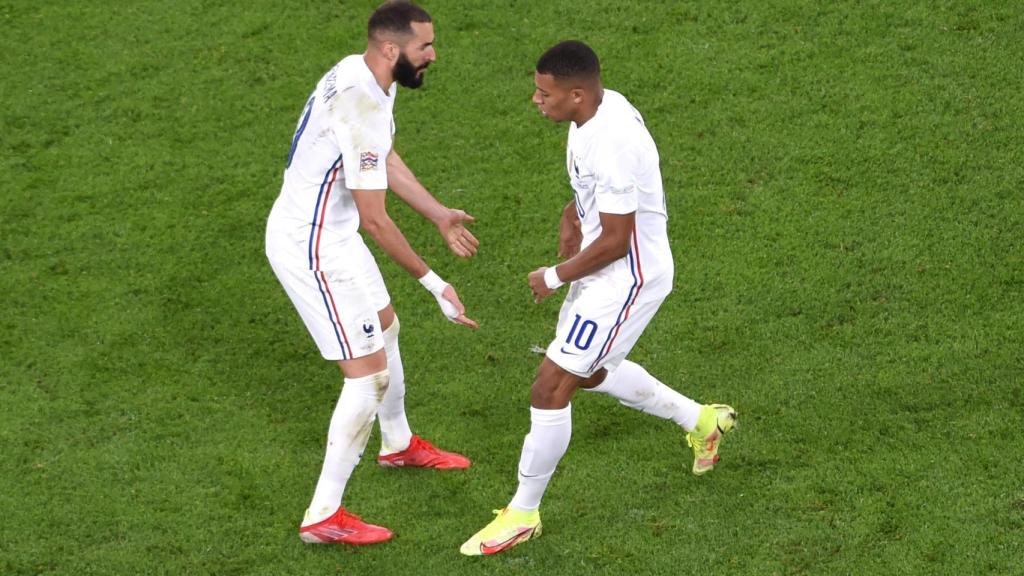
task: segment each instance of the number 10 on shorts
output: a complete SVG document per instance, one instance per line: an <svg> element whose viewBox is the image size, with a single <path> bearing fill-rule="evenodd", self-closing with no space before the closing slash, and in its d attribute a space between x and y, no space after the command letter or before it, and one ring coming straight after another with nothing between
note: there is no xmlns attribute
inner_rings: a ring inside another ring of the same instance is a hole
<svg viewBox="0 0 1024 576"><path fill-rule="evenodd" d="M576 314L573 324L565 341L568 344L574 345L577 349L585 351L590 347L597 330L597 324L591 320L583 320L579 314Z"/></svg>

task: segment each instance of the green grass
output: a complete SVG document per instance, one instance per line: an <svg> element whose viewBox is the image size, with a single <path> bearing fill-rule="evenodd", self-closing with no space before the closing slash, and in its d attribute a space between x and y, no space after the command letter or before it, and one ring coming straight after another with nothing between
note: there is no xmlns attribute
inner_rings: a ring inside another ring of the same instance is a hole
<svg viewBox="0 0 1024 576"><path fill-rule="evenodd" d="M313 83L339 57L363 50L363 28L375 2L112 2L8 0L0 3L0 299L0 574L684 574L711 566L733 574L1013 574L1024 554L1024 167L1023 16L1016 2L590 2L576 7L548 2L432 2L440 58L422 91L402 91L396 109L397 147L439 199L477 215L481 254L468 263L449 256L431 227L400 204L391 209L415 247L457 288L482 329L473 334L445 323L429 295L395 266L381 260L402 326L410 416L415 430L475 459L467 474L382 470L365 459L345 497L355 510L398 531L395 542L363 549L303 546L294 533L318 474L326 426L341 383L336 367L322 361L263 257L263 233L297 116ZM554 258L558 209L570 195L564 172L565 127L543 121L529 103L535 58L551 43L571 36L585 39L601 54L607 86L625 93L643 113L660 147L678 275L677 287L631 357L690 397L732 403L742 412L742 428L724 444L722 465L708 478L691 477L681 436L672 426L588 394L575 399L573 443L545 499L545 537L496 558L464 559L456 547L512 496L520 444L528 426L528 388L539 357L529 351L553 334L558 301L532 306L524 275Z"/></svg>

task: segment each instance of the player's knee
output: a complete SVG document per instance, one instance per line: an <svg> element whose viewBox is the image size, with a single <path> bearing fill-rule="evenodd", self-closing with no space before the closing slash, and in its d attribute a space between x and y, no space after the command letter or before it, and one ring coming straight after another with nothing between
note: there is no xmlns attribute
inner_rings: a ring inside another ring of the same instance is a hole
<svg viewBox="0 0 1024 576"><path fill-rule="evenodd" d="M398 318L392 306L388 304L388 306L378 311L377 315L381 328L385 333L393 331L396 337L399 329Z"/></svg>
<svg viewBox="0 0 1024 576"><path fill-rule="evenodd" d="M388 367L385 349L381 348L369 355L346 360L338 360L337 362L346 380L353 379L366 379L376 376L382 372L386 375Z"/></svg>
<svg viewBox="0 0 1024 576"><path fill-rule="evenodd" d="M360 396L370 398L378 402L382 401L389 387L390 379L390 371L386 369L362 376L350 377L347 376L344 380L344 384L345 388Z"/></svg>
<svg viewBox="0 0 1024 576"><path fill-rule="evenodd" d="M384 324L382 320L382 334L386 351L389 355L397 352L398 341L398 337L400 329L400 324L397 316L393 316L392 323L387 328L383 328Z"/></svg>
<svg viewBox="0 0 1024 576"><path fill-rule="evenodd" d="M536 408L547 409L561 409L568 405L582 378L566 371L546 358L538 371L537 376L531 389L531 405Z"/></svg>
<svg viewBox="0 0 1024 576"><path fill-rule="evenodd" d="M390 375L389 370L385 369L370 376L372 386L378 401L382 401L390 385Z"/></svg>
<svg viewBox="0 0 1024 576"><path fill-rule="evenodd" d="M396 315L392 315L391 319L391 323L385 327L385 322L382 318L381 325L385 335L389 335L393 337L397 337L399 333L400 329L400 324L399 319Z"/></svg>
<svg viewBox="0 0 1024 576"><path fill-rule="evenodd" d="M531 406L535 408L544 409L560 409L566 407L569 403L573 393L563 388L544 387L535 385L531 391Z"/></svg>
<svg viewBox="0 0 1024 576"><path fill-rule="evenodd" d="M601 385L606 379L609 374L607 368L601 368L580 384L580 387L589 390L593 390Z"/></svg>

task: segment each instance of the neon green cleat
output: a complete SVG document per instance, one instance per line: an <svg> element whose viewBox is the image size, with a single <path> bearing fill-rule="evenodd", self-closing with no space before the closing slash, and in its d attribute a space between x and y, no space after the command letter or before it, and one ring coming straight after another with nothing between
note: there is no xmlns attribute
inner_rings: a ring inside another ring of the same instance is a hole
<svg viewBox="0 0 1024 576"><path fill-rule="evenodd" d="M472 556L481 555L492 555L506 550L524 541L541 536L542 529L539 511L522 511L506 507L502 510L493 510L497 517L481 530L475 534L460 547L460 552L464 555Z"/></svg>
<svg viewBox="0 0 1024 576"><path fill-rule="evenodd" d="M730 406L721 404L710 404L702 407L696 428L686 436L687 442L694 452L693 474L701 475L713 469L715 464L720 459L717 453L723 436L737 426L738 413Z"/></svg>

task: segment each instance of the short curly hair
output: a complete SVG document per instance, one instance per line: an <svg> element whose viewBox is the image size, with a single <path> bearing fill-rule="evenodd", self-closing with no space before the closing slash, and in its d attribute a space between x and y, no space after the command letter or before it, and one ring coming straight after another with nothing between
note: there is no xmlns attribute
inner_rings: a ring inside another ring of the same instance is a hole
<svg viewBox="0 0 1024 576"><path fill-rule="evenodd" d="M567 40L559 43L550 48L539 58L536 67L537 73L550 75L558 79L592 80L600 77L600 64L596 53L586 44L577 40Z"/></svg>
<svg viewBox="0 0 1024 576"><path fill-rule="evenodd" d="M368 37L372 38L379 33L386 32L402 35L412 34L412 22L425 23L433 22L430 16L426 10L405 0L395 0L386 2L377 8L370 18L368 24Z"/></svg>

